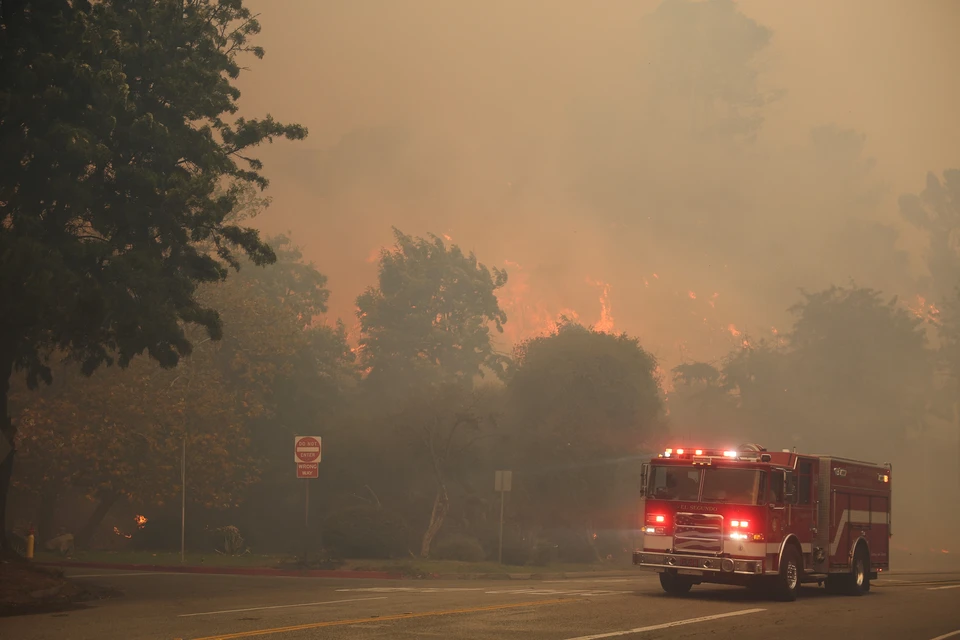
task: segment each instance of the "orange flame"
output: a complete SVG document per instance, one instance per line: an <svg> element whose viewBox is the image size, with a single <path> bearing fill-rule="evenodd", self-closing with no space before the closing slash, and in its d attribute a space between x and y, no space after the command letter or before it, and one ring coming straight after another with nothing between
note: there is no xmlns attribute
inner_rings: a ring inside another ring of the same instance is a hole
<svg viewBox="0 0 960 640"><path fill-rule="evenodd" d="M729 324L727 328L730 334L734 337L738 337L742 335L742 332L738 330L734 324Z"/></svg>
<svg viewBox="0 0 960 640"><path fill-rule="evenodd" d="M926 299L920 295L916 295L916 305L906 304L906 308L918 318L925 322L938 326L941 324L940 311L937 306L931 303L927 303Z"/></svg>
<svg viewBox="0 0 960 640"><path fill-rule="evenodd" d="M148 522L148 518L142 515L138 514L134 516L134 519L138 529L142 529L147 522Z"/></svg>
<svg viewBox="0 0 960 640"><path fill-rule="evenodd" d="M614 320L611 313L611 307L609 299L610 288L610 284L597 280L592 283L601 288L601 293L599 299L601 307L601 315L599 321L593 326L594 330L604 333L608 333L612 331L614 326Z"/></svg>
<svg viewBox="0 0 960 640"><path fill-rule="evenodd" d="M693 291L688 291L688 297L693 300L696 300L697 297L695 292Z"/></svg>

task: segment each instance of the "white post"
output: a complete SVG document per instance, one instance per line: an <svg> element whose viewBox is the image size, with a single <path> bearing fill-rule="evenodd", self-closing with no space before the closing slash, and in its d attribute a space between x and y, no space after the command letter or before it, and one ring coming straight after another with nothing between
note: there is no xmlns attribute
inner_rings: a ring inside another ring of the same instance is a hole
<svg viewBox="0 0 960 640"><path fill-rule="evenodd" d="M501 490L500 528L499 529L499 539L498 562L502 565L503 532L504 514L504 496L505 492Z"/></svg>
<svg viewBox="0 0 960 640"><path fill-rule="evenodd" d="M181 518L181 563L185 563L185 469L186 447L186 442L184 437L182 449L181 472L182 495Z"/></svg>

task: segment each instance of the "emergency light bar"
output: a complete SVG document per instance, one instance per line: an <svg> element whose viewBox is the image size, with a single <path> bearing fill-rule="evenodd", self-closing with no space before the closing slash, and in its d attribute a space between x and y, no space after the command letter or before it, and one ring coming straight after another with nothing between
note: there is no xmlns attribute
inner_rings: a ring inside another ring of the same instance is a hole
<svg viewBox="0 0 960 640"><path fill-rule="evenodd" d="M690 460L696 462L709 464L714 458L749 461L766 461L766 449L758 445L745 445L738 450L734 449L712 449L698 448L694 449L680 448L667 448L657 457L669 459Z"/></svg>

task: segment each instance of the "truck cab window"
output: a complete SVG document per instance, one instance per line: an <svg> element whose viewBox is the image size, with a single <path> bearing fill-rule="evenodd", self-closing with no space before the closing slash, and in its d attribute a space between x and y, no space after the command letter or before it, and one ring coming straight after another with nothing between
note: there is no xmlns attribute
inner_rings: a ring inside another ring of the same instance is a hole
<svg viewBox="0 0 960 640"><path fill-rule="evenodd" d="M811 504L812 488L813 475L812 470L813 465L811 460L800 460L798 467L797 489L798 499L797 504L802 505L807 505Z"/></svg>
<svg viewBox="0 0 960 640"><path fill-rule="evenodd" d="M697 501L699 496L701 471L697 469L692 469L662 466L654 466L652 470L651 487L651 497L655 499L670 500Z"/></svg>
<svg viewBox="0 0 960 640"><path fill-rule="evenodd" d="M784 483L783 476L779 473L773 472L768 474L769 476L769 485L770 489L769 494L769 502L777 504L782 504L784 500Z"/></svg>

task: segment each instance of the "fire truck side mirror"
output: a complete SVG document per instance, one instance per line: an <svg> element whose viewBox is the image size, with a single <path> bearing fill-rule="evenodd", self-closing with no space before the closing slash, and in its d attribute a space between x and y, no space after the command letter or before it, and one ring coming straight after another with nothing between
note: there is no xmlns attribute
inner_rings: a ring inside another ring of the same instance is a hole
<svg viewBox="0 0 960 640"><path fill-rule="evenodd" d="M641 467L640 493L641 497L647 497L648 479L649 481L650 463L643 463Z"/></svg>

